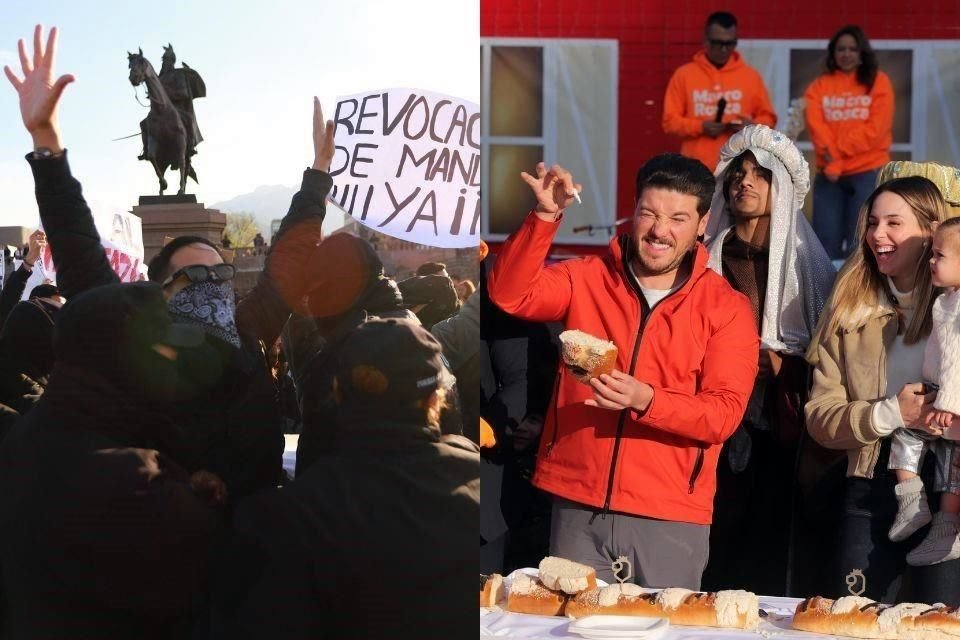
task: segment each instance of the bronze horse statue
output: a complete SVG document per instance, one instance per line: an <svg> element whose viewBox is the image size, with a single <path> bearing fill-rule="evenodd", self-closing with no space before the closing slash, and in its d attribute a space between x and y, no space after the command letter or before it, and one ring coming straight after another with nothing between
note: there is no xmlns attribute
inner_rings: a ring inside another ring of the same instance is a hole
<svg viewBox="0 0 960 640"><path fill-rule="evenodd" d="M187 132L181 114L170 98L162 83L150 62L143 55L141 48L136 55L128 52L129 70L129 80L134 87L146 82L147 94L150 104L150 110L146 119L140 124L145 133L145 145L144 154L140 159L147 160L152 164L160 183L160 196L167 189L167 183L164 177L167 168L179 169L180 177L178 195L184 195L188 176L198 182L191 164L191 151Z"/></svg>

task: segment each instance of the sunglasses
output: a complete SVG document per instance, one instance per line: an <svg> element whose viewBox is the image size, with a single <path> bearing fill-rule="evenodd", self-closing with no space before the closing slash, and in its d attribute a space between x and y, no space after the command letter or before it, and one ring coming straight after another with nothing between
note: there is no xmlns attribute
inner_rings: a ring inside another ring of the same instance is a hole
<svg viewBox="0 0 960 640"><path fill-rule="evenodd" d="M738 39L726 40L708 39L708 43L713 47L718 48L729 48L731 49L736 47L738 43Z"/></svg>
<svg viewBox="0 0 960 640"><path fill-rule="evenodd" d="M213 281L217 282L228 281L234 278L236 270L234 265L226 263L223 263L212 266L202 265L192 265L186 266L176 271L160 285L164 288L182 276L187 278L192 283L200 283L208 281Z"/></svg>

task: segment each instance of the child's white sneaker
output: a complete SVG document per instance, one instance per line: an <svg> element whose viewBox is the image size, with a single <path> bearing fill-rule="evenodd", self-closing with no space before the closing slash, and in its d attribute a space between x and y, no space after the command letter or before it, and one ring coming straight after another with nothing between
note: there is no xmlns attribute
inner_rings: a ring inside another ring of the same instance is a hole
<svg viewBox="0 0 960 640"><path fill-rule="evenodd" d="M921 478L917 477L898 483L895 487L895 493L898 506L898 510L894 522L889 531L888 536L891 541L901 541L906 539L921 528L931 522L931 516Z"/></svg>
<svg viewBox="0 0 960 640"><path fill-rule="evenodd" d="M926 566L960 558L960 515L940 512L933 516L933 525L924 540L906 556L907 563L912 566Z"/></svg>

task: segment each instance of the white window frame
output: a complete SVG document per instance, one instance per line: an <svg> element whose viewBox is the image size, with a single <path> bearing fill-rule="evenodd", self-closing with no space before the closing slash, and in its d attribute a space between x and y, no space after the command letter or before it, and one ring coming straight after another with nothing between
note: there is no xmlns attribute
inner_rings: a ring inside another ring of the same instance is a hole
<svg viewBox="0 0 960 640"><path fill-rule="evenodd" d="M611 111L609 115L610 139L609 176L590 175L577 178L599 203L600 225L612 225L616 220L617 197L618 110L619 90L619 41L608 39L549 38L481 38L483 69L481 81L481 193L489 193L495 186L488 184L490 154L487 149L492 145L543 146L544 160L548 165L564 159L555 157L557 124L553 115L554 109L548 107L548 101L572 89L569 76L564 77L565 87L548 86L548 78L555 78L558 63L552 45L603 47L612 49ZM492 47L535 47L543 50L543 111L542 118L543 128L541 137L489 136L490 93L491 51ZM607 245L612 234L604 233L589 234L558 235L554 244ZM481 236L493 242L507 240L508 234L489 234L489 206L487 198L481 198ZM579 128L574 113L574 126ZM586 143L581 133L581 145Z"/></svg>
<svg viewBox="0 0 960 640"><path fill-rule="evenodd" d="M956 40L906 40L885 39L869 41L873 50L909 50L913 51L911 72L912 79L910 143L893 143L890 151L910 153L911 159L922 162L927 159L927 121L925 117L929 90L926 71L930 68L933 50L940 48L955 50L960 46ZM772 76L776 69L790 70L790 49L819 49L825 53L830 39L742 39L741 44L744 48L755 47L770 47L773 51L768 61L766 69L757 69L764 78ZM778 83L771 98L781 123L786 116L790 100L788 83ZM943 126L946 134L950 136L950 143L955 162L960 162L960 145L955 134L960 127L953 124L949 118L944 118ZM803 151L811 151L814 147L809 140L796 144ZM943 97L942 88L933 87L942 103ZM944 113L949 113L949 105L941 104ZM797 99L803 96L792 96Z"/></svg>

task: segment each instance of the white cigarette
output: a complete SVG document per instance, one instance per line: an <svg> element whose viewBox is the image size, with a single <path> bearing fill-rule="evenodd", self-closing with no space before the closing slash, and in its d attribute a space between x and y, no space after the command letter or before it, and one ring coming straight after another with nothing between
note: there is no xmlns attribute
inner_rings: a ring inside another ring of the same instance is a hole
<svg viewBox="0 0 960 640"><path fill-rule="evenodd" d="M579 205L582 205L582 201L578 190L575 190L573 195Z"/></svg>

